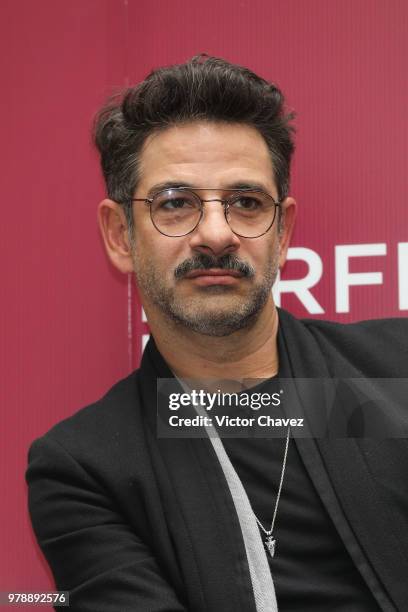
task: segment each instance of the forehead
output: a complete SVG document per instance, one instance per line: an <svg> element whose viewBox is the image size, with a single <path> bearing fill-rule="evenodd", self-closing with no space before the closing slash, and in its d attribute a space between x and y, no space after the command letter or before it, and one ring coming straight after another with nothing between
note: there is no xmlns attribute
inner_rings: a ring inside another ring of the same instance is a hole
<svg viewBox="0 0 408 612"><path fill-rule="evenodd" d="M195 186L226 188L231 184L239 182L263 184L268 191L276 191L270 154L264 139L256 129L247 125L197 121L189 123L173 126L152 134L146 140L142 149L139 161L139 173L140 179L137 191L145 193L155 185L168 181L178 181Z"/></svg>

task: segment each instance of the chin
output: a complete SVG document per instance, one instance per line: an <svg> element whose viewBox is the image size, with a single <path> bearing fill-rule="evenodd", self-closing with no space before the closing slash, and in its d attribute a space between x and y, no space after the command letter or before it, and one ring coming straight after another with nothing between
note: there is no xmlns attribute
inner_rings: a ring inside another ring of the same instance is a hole
<svg viewBox="0 0 408 612"><path fill-rule="evenodd" d="M210 307L206 308L202 302L200 308L188 308L185 303L183 308L173 307L169 313L173 321L178 325L200 334L213 337L225 337L244 329L250 329L254 324L258 318L261 312L261 308L243 308L242 301L222 308L213 303Z"/></svg>
<svg viewBox="0 0 408 612"><path fill-rule="evenodd" d="M215 320L212 316L207 318L202 317L195 319L191 319L180 321L181 324L199 334L211 337L226 337L245 329L250 329L254 324L258 317L257 315L247 316L248 317L234 318L229 317L223 318L219 317Z"/></svg>

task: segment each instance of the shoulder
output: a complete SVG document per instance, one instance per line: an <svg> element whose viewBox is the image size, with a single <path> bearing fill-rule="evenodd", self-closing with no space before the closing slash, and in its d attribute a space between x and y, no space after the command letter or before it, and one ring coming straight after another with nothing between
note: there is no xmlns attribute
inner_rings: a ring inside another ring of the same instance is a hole
<svg viewBox="0 0 408 612"><path fill-rule="evenodd" d="M408 340L408 317L375 319L361 321L350 323L341 323L328 320L306 318L298 319L282 308L278 308L279 314L279 318L284 320L286 324L300 325L314 334L319 334L336 337L367 337L378 334L382 337L392 339L398 339L405 344Z"/></svg>
<svg viewBox="0 0 408 612"><path fill-rule="evenodd" d="M329 362L353 364L363 375L374 377L408 377L408 318L393 318L368 320L352 323L344 323L315 319L297 319L280 308L279 315L284 325L292 329L300 336L313 339Z"/></svg>
<svg viewBox="0 0 408 612"><path fill-rule="evenodd" d="M48 433L57 437L63 432L74 432L90 430L97 424L99 429L117 427L129 424L129 421L133 420L135 416L135 408L138 403L138 390L137 385L138 369L130 375L114 384L105 394L103 397L89 405L82 408L66 419L54 426Z"/></svg>
<svg viewBox="0 0 408 612"><path fill-rule="evenodd" d="M138 442L143 438L138 381L139 371L135 370L132 374L116 383L101 399L89 405L84 407L68 418L61 421L55 425L41 437L34 441L30 450L30 459L34 458L37 454L52 446L56 452L60 452L76 458L80 463L85 464L96 462L104 464L109 457L126 452L132 446L140 449Z"/></svg>
<svg viewBox="0 0 408 612"><path fill-rule="evenodd" d="M330 321L310 319L303 319L299 321L313 334L317 336L325 336L338 342L343 343L363 342L368 344L375 343L383 343L406 352L408 348L408 319L404 318L386 318L380 319L367 320L351 323L341 323Z"/></svg>
<svg viewBox="0 0 408 612"><path fill-rule="evenodd" d="M341 355L345 361L352 363L363 374L370 377L408 377L408 320L395 318L393 319L383 319L369 320L346 324L332 322L307 320L303 322L306 327L314 336L323 351L327 356L336 354L336 358Z"/></svg>

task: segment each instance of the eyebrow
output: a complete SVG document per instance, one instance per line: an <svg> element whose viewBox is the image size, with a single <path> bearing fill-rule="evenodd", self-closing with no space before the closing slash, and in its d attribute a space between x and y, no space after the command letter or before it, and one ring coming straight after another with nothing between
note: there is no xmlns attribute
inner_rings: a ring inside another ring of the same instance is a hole
<svg viewBox="0 0 408 612"><path fill-rule="evenodd" d="M150 197L161 191L168 189L184 188L195 189L216 189L218 188L202 187L195 186L189 183L178 181L164 181L166 182L159 183L153 186L149 191L147 195ZM237 181L219 189L220 191L239 190L249 190L254 189L264 191L265 193L269 193L269 189L264 184L257 182L249 182Z"/></svg>

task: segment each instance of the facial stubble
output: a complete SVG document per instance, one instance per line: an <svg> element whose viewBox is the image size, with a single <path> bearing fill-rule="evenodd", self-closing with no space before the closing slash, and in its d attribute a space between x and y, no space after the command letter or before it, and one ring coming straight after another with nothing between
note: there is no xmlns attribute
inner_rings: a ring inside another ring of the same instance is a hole
<svg viewBox="0 0 408 612"><path fill-rule="evenodd" d="M170 287L166 285L163 275L160 275L153 261L144 261L137 251L137 246L132 249L134 271L137 283L143 295L161 311L163 315L175 324L204 335L218 337L227 336L239 330L252 327L258 318L269 297L279 269L279 245L277 244L267 259L259 281L255 281L254 278L244 278L239 281L247 284L249 289L244 296L240 296L235 293L233 287L221 285L212 285L206 288L201 287L199 293L189 298L181 298L178 289L178 283L191 281L175 278L175 285ZM254 269L253 276L257 275Z"/></svg>

